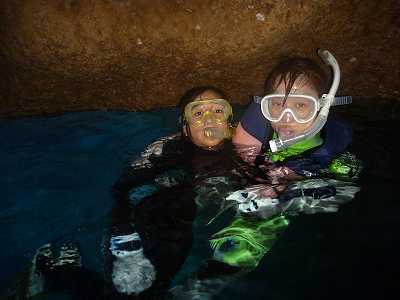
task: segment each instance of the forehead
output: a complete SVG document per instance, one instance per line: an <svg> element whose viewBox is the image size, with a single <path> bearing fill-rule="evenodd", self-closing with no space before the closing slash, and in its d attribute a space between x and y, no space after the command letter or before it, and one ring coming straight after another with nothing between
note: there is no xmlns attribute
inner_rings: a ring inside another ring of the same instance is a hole
<svg viewBox="0 0 400 300"><path fill-rule="evenodd" d="M208 100L217 99L221 98L221 95L218 93L214 91L210 90L206 90L195 98L195 102L197 100Z"/></svg>
<svg viewBox="0 0 400 300"><path fill-rule="evenodd" d="M218 103L211 103L213 102L208 103L198 102L196 105L196 102L195 102L192 109L203 109L207 110L210 109L219 108L224 105ZM201 100L205 100L207 99L203 99Z"/></svg>
<svg viewBox="0 0 400 300"><path fill-rule="evenodd" d="M293 85L291 90L290 93L293 94L300 94L311 95L317 97L318 97L318 92L317 90L311 82L306 78L302 76L298 78L297 78ZM285 94L286 92L285 82L284 79L279 85L278 84L274 90L274 93Z"/></svg>

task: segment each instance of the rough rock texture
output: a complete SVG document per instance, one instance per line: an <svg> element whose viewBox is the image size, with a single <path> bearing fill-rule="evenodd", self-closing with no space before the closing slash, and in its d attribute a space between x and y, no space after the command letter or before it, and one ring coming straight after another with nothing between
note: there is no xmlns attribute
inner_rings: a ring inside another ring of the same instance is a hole
<svg viewBox="0 0 400 300"><path fill-rule="evenodd" d="M235 102L246 103L250 95L262 93L262 88L267 72L280 56L294 54L315 56L315 48L325 48L331 50L341 64L343 76L340 92L357 96L381 95L399 98L400 78L400 5L398 0L374 1L339 0L331 1L293 0L289 1L273 0L248 1L244 0L151 0L1 0L0 5L0 115L9 116L41 114L80 110L103 109L124 109L135 110L174 105L185 90L196 85L211 84L226 90Z"/></svg>

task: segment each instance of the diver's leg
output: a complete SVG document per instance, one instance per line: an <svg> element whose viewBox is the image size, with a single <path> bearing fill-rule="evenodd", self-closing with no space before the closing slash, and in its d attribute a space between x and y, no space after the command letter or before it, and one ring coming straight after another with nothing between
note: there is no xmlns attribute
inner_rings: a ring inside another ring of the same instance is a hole
<svg viewBox="0 0 400 300"><path fill-rule="evenodd" d="M50 243L39 248L33 260L28 288L23 299L27 299L41 293L52 292L58 293L60 292L68 294L79 300L94 299L108 299L110 293L105 293L106 289L106 284L101 275L93 271L83 268L81 262L81 256L77 246L72 243L67 243L62 245L59 252L59 256L55 256L53 247Z"/></svg>

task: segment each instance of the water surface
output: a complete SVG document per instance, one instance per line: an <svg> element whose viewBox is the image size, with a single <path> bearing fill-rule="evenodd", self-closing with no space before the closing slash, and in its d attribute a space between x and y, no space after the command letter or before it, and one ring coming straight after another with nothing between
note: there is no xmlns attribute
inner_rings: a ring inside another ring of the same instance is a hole
<svg viewBox="0 0 400 300"><path fill-rule="evenodd" d="M50 241L57 243L73 239L80 244L84 263L87 267L102 272L101 244L112 204L110 189L129 157L137 155L146 145L156 138L176 132L177 112L174 108L147 112L80 112L48 117L38 117L9 120L0 120L0 134L2 138L0 167L3 175L0 179L1 202L0 207L0 237L2 246L0 258L0 292L5 291L17 275L28 266L35 250L40 246ZM350 121L354 129L354 140L351 151L364 161L364 170L361 180L361 191L352 202L344 206L337 214L305 216L297 218L256 270L223 290L216 298L223 299L273 299L382 298L392 289L398 291L400 287L400 265L398 256L400 248L400 204L398 190L400 184L398 152L397 148L400 125L400 104L380 99L357 101L349 108L334 108L333 113Z"/></svg>

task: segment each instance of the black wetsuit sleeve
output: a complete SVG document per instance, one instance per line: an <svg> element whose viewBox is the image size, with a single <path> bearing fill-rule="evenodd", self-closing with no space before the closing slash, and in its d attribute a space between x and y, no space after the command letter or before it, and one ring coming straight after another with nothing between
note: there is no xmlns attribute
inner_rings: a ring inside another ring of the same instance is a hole
<svg viewBox="0 0 400 300"><path fill-rule="evenodd" d="M159 171L155 168L147 168L135 169L131 167L126 169L123 173L114 184L112 190L113 195L116 202L123 201L127 200L128 193L133 187L142 185L144 184L153 182Z"/></svg>
<svg viewBox="0 0 400 300"><path fill-rule="evenodd" d="M196 211L196 206L194 200L194 195L192 189L183 185L177 186L160 191L145 199L135 207L135 225L138 232L142 239L144 254L151 261L157 272L157 279L149 290L144 294L151 295L150 299L163 299L158 295L165 293L169 286L173 278L178 272L185 261L190 251L193 240L193 232L192 225Z"/></svg>
<svg viewBox="0 0 400 300"><path fill-rule="evenodd" d="M132 204L130 203L129 194L132 189L145 185L156 185L156 178L165 176L166 173L174 169L179 169L183 170L185 169L180 152L175 150L180 145L175 141L166 143L162 155L149 157L150 165L136 168L130 166L125 169L122 174L115 183L112 188L112 193L114 201L114 204L112 216L112 225L114 226L120 224L125 228L124 224L128 224L132 222Z"/></svg>
<svg viewBox="0 0 400 300"><path fill-rule="evenodd" d="M294 160L285 162L285 164L284 165L293 171L300 175L308 178L313 177L319 176L320 174L320 170L325 166L321 164L321 163L314 159L310 158L301 158Z"/></svg>
<svg viewBox="0 0 400 300"><path fill-rule="evenodd" d="M123 173L115 183L112 188L112 194L114 201L111 218L112 234L123 234L132 230L131 226L133 219L133 206L130 202L129 197L129 191L135 187L145 184L154 183L154 179L157 174L157 170L154 168L146 168L138 169L128 168Z"/></svg>
<svg viewBox="0 0 400 300"><path fill-rule="evenodd" d="M143 298L148 294L152 297L167 288L172 277L184 261L190 248L191 240L191 220L193 216L194 206L192 202L185 200L187 195L191 199L184 187L187 170L179 144L172 141L163 145L163 153L149 156L143 164L134 164L125 170L113 186L114 205L112 210L111 223L106 240L106 274L118 290L131 290L132 286L141 286L141 277L152 278L154 273L158 274L151 286L143 287ZM136 260L142 260L139 264L149 266L146 270L138 267L125 281L121 281L124 276L124 268L137 263ZM181 209L186 203L186 207Z"/></svg>

